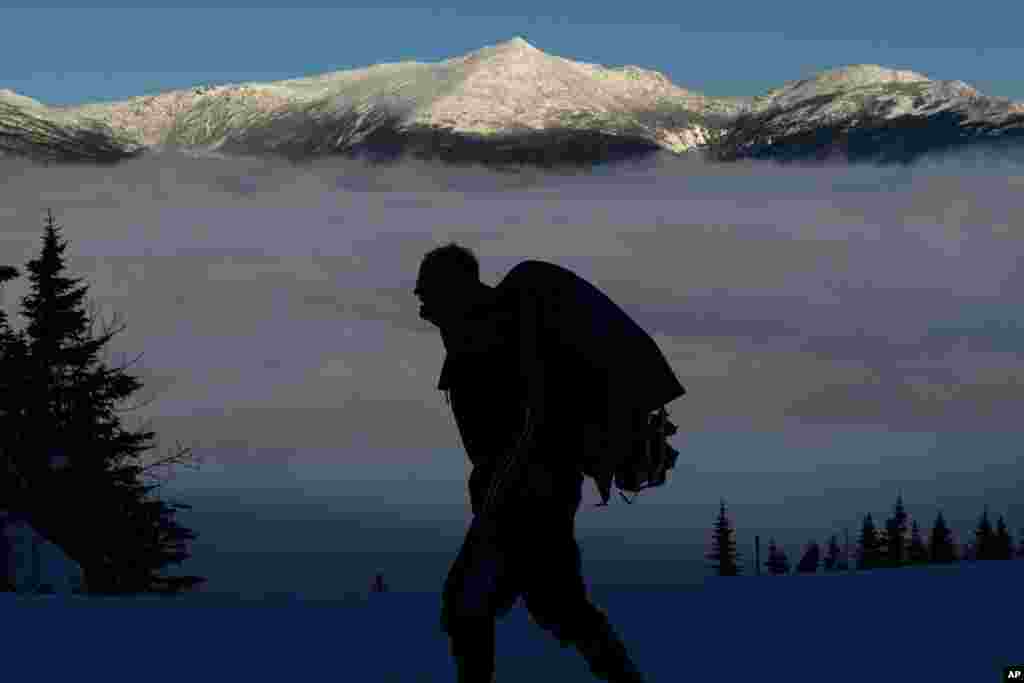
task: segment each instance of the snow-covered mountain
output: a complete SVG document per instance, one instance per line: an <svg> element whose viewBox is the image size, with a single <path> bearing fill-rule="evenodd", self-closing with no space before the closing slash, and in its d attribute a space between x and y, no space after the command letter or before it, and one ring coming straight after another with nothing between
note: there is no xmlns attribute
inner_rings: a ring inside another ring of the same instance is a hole
<svg viewBox="0 0 1024 683"><path fill-rule="evenodd" d="M910 162L927 152L973 144L1024 145L1024 104L984 95L962 81L937 81L920 74L872 65L855 65L823 71L813 78L791 82L755 98L715 98L675 85L661 73L635 66L609 67L551 56L518 37L437 63L397 62L297 79L197 87L123 101L52 107L8 90L0 90L0 155L57 161L111 162L170 149L215 156L281 156L296 162L337 154L380 161L408 155L454 162L515 163L554 165L615 161L665 150L675 154L697 153L722 162L754 157L784 160L846 159L853 161Z"/></svg>

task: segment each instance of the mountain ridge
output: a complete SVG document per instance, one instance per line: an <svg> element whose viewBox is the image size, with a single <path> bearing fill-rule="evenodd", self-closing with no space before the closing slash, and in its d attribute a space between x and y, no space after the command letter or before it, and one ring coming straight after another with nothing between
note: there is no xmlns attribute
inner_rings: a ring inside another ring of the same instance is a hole
<svg viewBox="0 0 1024 683"><path fill-rule="evenodd" d="M675 84L662 72L633 65L610 67L551 55L517 37L437 62L400 61L271 82L252 81L177 89L121 100L54 107L6 89L0 90L0 155L52 161L90 161L104 163L175 149L202 156L282 156L296 163L331 155L367 157L377 161L393 161L407 155L458 162L577 165L643 156L663 150L678 155L695 153L720 162L759 158L783 161L835 159L908 163L929 152L976 143L1017 145L1024 142L1024 103L986 96L963 81L935 80L917 72L864 63L825 69L808 78L789 81L754 97L712 97Z"/></svg>

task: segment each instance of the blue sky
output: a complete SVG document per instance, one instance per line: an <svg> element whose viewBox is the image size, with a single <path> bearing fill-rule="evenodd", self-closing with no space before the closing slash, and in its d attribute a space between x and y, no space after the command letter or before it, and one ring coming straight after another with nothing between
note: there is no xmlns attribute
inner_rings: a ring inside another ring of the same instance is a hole
<svg viewBox="0 0 1024 683"><path fill-rule="evenodd" d="M913 169L781 170L757 164L726 169L662 158L648 165L592 178L537 178L537 188L508 190L486 172L412 165L375 173L336 159L299 171L279 163L166 158L135 161L109 169L37 168L9 160L0 165L0 261L20 267L36 253L47 207L64 230L71 272L86 279L106 321L116 312L128 327L114 342L111 363L146 353L137 370L153 403L129 417L129 427L149 418L164 455L176 441L196 446L203 468L178 472L167 488L195 508L180 517L200 534L185 572L210 576L210 590L289 590L299 583L314 596L364 587L378 568L396 589L439 590L467 520L466 462L451 415L435 387L444 350L435 329L418 319L413 283L421 254L450 238L475 248L489 285L526 257L563 264L601 287L655 337L690 394L671 405L681 457L670 485L629 506L582 510L578 518L586 574L597 584L699 582L720 496L725 497L748 558L755 534L775 536L793 558L811 536L821 542L848 527L853 541L865 511L884 521L899 491L924 528L941 507L963 540L986 502L1016 530L1024 526L1020 460L1022 243L1024 171L954 158ZM629 17L598 9L557 21L539 18L482 16L459 10L4 10L12 26L0 47L0 85L52 105L116 99L204 83L275 80L406 59L436 62L520 35L548 54L609 65L633 64L666 72L675 83L710 94L747 96L830 67L866 61L968 82L988 93L1024 100L1022 85L1011 67L1024 61L1010 34L1021 11L1005 7L995 26L962 12L947 21L930 7L860 5L855 15L824 19L818 6L671 10L632 3ZM0 300L12 317L26 286L24 278L7 286ZM583 505L598 501L588 480Z"/></svg>

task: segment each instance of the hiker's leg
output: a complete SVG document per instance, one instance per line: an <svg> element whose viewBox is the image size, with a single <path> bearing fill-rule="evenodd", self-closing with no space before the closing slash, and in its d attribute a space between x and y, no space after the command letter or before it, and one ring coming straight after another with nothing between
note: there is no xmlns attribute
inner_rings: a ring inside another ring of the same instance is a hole
<svg viewBox="0 0 1024 683"><path fill-rule="evenodd" d="M642 683L646 680L629 655L624 643L621 638L612 627L603 611L591 605L599 613L599 617L580 621L586 626L577 631L572 643L584 658L592 674L598 678L613 683Z"/></svg>
<svg viewBox="0 0 1024 683"><path fill-rule="evenodd" d="M574 517L579 504L578 498L574 503L540 513L547 519L543 525L537 518L535 528L545 530L535 532L531 538L523 537L522 544L531 543L533 547L532 559L519 568L523 575L525 602L533 620L559 640L563 648L571 644L579 651L596 677L614 683L641 683L645 680L629 656L624 644L609 623L605 613L590 601L581 570L581 554L574 536Z"/></svg>
<svg viewBox="0 0 1024 683"><path fill-rule="evenodd" d="M507 561L508 553L497 544L484 542L469 531L446 580L442 598L441 628L450 637L450 650L456 665L458 683L491 683L495 667L495 622L510 611L518 595Z"/></svg>
<svg viewBox="0 0 1024 683"><path fill-rule="evenodd" d="M559 640L562 647L573 645L585 659L591 672L600 679L614 683L642 683L643 677L630 657L622 640L611 626L604 611L593 604L587 596L584 580L579 573L579 550L574 540L570 539L566 542L575 550L574 558L562 557L556 569L554 552L545 555L550 558L548 579L539 575L530 584L524 595L527 607L533 620Z"/></svg>
<svg viewBox="0 0 1024 683"><path fill-rule="evenodd" d="M458 621L449 634L451 654L455 661L457 676L457 683L492 683L495 673L495 618L483 617L475 619L464 618Z"/></svg>

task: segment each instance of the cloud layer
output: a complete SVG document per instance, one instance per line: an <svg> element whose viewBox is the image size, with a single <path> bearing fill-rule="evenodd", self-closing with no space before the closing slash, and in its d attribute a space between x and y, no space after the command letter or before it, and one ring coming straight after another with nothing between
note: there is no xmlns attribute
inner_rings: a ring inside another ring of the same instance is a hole
<svg viewBox="0 0 1024 683"><path fill-rule="evenodd" d="M434 389L443 351L434 329L419 319L412 290L419 259L430 248L452 238L477 250L485 282L495 283L519 260L536 257L562 263L605 290L654 335L690 393L683 400L689 428L784 429L798 424L861 425L893 431L1014 431L1021 398L1021 321L1024 169L965 166L954 161L908 169L778 167L751 163L725 167L663 157L589 175L511 174L414 162L371 170L357 162L330 160L299 167L267 160L217 160L164 155L108 168L42 166L4 161L3 260L20 267L37 252L46 208L51 208L70 245L69 268L92 284L90 297L123 316L128 330L114 341L125 353L145 352L143 378L161 393L151 411L195 438L277 447L386 450L445 445L453 427ZM22 278L4 292L9 313L27 285Z"/></svg>
<svg viewBox="0 0 1024 683"><path fill-rule="evenodd" d="M981 510L980 495L998 511L1020 481L1021 326L1024 169L952 158L908 169L780 167L754 163L718 167L664 156L584 175L504 174L418 162L370 169L357 162L330 160L299 167L268 160L217 160L165 155L104 168L43 166L0 161L0 264L23 265L38 253L47 207L63 230L70 273L85 278L104 321L116 314L128 327L111 342L108 362L130 366L145 384L126 420L156 430L162 454L175 442L191 445L202 459L202 472L179 471L173 487L197 508L182 519L201 533L189 571L208 574L216 590L286 588L305 578L273 569L272 557L345 548L344 559L316 591L363 584L391 551L388 577L399 585L433 590L455 551L466 513L464 479L468 469L449 408L435 388L444 351L435 329L418 318L413 288L420 258L432 247L453 239L477 251L484 281L493 284L523 258L560 262L602 288L654 336L689 393L669 407L682 432L673 439L683 454L669 485L623 513L616 507L578 518L596 564L594 583L675 582L704 575L702 555L720 495L726 497L746 546L757 533L800 540L859 525L854 515L887 510L898 488L926 526L944 503L948 519L962 525ZM16 326L27 277L8 284L2 303ZM598 501L587 485L584 504Z"/></svg>

